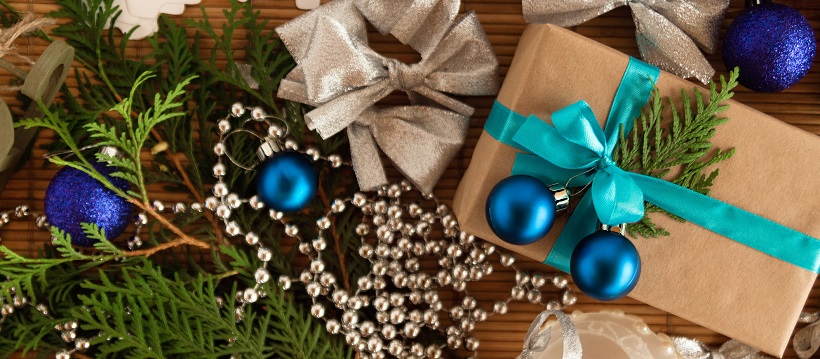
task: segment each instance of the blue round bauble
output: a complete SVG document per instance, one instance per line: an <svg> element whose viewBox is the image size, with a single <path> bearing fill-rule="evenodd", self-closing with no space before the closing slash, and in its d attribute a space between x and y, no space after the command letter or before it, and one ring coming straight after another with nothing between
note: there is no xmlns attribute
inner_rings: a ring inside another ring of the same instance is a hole
<svg viewBox="0 0 820 359"><path fill-rule="evenodd" d="M287 213L298 211L306 207L316 195L318 187L318 174L312 162L303 154L291 151L285 151L277 153L265 160L259 168L256 180L257 194L260 200L266 205L274 210Z"/></svg>
<svg viewBox="0 0 820 359"><path fill-rule="evenodd" d="M556 216L556 204L553 192L539 180L533 177L524 175L516 175L507 178L498 183L489 194L486 204L486 215L488 223L495 234L504 241L516 245L525 245L533 243L544 237L552 227Z"/></svg>
<svg viewBox="0 0 820 359"><path fill-rule="evenodd" d="M49 223L70 235L72 240L72 244L80 246L93 246L96 241L87 237L82 228L80 223L88 223L95 224L104 231L107 238L112 239L122 234L132 219L134 209L133 205L84 172L70 167L64 167L52 179L46 191L44 206L44 211ZM102 174L115 186L123 190L128 190L129 184L123 179L109 176L117 169L102 163L92 163L93 167Z"/></svg>
<svg viewBox="0 0 820 359"><path fill-rule="evenodd" d="M570 270L573 280L582 292L595 299L605 301L615 300L626 296L635 286L639 280L641 265L640 257L634 245L624 236L614 232L606 231L598 231L586 237L578 243L572 254L570 264Z"/></svg>
<svg viewBox="0 0 820 359"><path fill-rule="evenodd" d="M760 92L777 92L789 88L805 76L812 65L816 50L816 44L814 32L806 18L795 9L781 4L765 3L750 7L740 14L730 25L725 35L723 49L723 60L728 69L739 68L739 82L750 89Z"/></svg>

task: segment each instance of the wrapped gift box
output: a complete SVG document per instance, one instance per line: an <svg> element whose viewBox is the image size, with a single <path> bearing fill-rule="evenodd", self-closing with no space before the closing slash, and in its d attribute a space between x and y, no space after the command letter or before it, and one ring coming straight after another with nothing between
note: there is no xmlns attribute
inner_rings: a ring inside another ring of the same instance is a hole
<svg viewBox="0 0 820 359"><path fill-rule="evenodd" d="M655 238L631 238L641 255L643 268L639 283L630 297L724 334L774 355L782 356L817 274L770 256L690 223L681 223L661 214L655 214L652 219L670 232L672 236ZM737 148L734 157L719 164L720 174L710 192L711 196L814 237L820 237L820 193L816 190L820 184L820 138L791 126L735 101L729 101L730 109L720 114L731 119L718 127L712 142L719 148ZM520 114L533 114L545 120L556 110L581 100L588 102L603 127L614 96L629 60L627 55L567 30L551 25L530 25L523 34L512 64L498 98L499 103ZM492 188L510 174L517 150L498 141L485 131L479 139L470 165L458 188L453 205L462 229L501 246L536 260L544 261L569 216L560 216L550 233L537 243L525 246L509 245L494 235L485 219L485 201ZM691 91L696 85L663 71L657 84L663 96L671 96L679 104L681 88Z"/></svg>

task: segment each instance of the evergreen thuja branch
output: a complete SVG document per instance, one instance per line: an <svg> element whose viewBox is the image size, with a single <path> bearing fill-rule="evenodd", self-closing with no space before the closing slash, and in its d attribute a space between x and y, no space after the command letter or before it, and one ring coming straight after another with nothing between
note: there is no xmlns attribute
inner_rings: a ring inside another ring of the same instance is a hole
<svg viewBox="0 0 820 359"><path fill-rule="evenodd" d="M694 88L694 103L685 90L681 90L681 105L680 110L671 98L663 99L658 88L654 90L649 103L635 123L635 129L627 139L621 130L619 144L614 153L614 159L622 169L665 179L680 186L707 195L719 172L718 168L708 172L712 166L732 157L734 149L713 149L711 139L715 133L715 128L729 120L717 115L729 108L723 103L733 97L733 90L737 85L738 69L730 73L728 81L721 75L719 91L715 82L710 83L708 104L700 90ZM655 237L669 235L668 231L656 224L649 215L653 213L663 213L679 221L683 219L652 204L647 203L644 217L638 222L626 227L631 236ZM664 118L664 101L670 106L671 120Z"/></svg>

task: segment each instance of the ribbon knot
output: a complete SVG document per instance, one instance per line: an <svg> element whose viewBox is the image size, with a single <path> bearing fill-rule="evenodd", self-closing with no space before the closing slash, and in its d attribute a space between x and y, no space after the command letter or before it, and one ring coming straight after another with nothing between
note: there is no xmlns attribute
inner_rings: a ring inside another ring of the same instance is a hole
<svg viewBox="0 0 820 359"><path fill-rule="evenodd" d="M424 84L424 77L420 70L419 64L413 64L409 65L392 58L385 59L385 64L387 67L388 77L393 88L408 93L412 93L414 89Z"/></svg>
<svg viewBox="0 0 820 359"><path fill-rule="evenodd" d="M612 171L612 167L618 168L615 162L611 157L607 156L602 156L598 162L597 166L597 170L600 171Z"/></svg>

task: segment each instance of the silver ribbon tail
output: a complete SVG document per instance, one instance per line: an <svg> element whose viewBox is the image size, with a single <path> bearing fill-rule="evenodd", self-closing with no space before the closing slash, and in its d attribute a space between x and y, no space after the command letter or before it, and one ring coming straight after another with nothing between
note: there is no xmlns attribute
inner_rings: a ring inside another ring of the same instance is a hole
<svg viewBox="0 0 820 359"><path fill-rule="evenodd" d="M719 349L715 350L712 349L702 342L696 339L681 337L672 337L675 348L680 355L685 359L773 359L775 358L761 353L756 349L740 342L733 340L728 341L722 345Z"/></svg>
<svg viewBox="0 0 820 359"><path fill-rule="evenodd" d="M629 5L632 11L636 27L636 38L641 55L646 61L683 78L694 77L707 84L715 72L698 48L712 54L716 49L720 26L729 4L729 0L668 0L664 1L646 0L571 0L561 1L539 0L522 0L525 19L532 23L550 23L565 27L576 26L620 6Z"/></svg>
<svg viewBox="0 0 820 359"><path fill-rule="evenodd" d="M556 317L561 328L563 339L563 359L582 359L582 350L580 338L570 317L562 311L552 310L546 310L538 315L530 327L525 336L524 343L524 350L516 359L533 359L535 353L539 353L544 351L550 341L550 330L540 331L544 323L551 315Z"/></svg>

